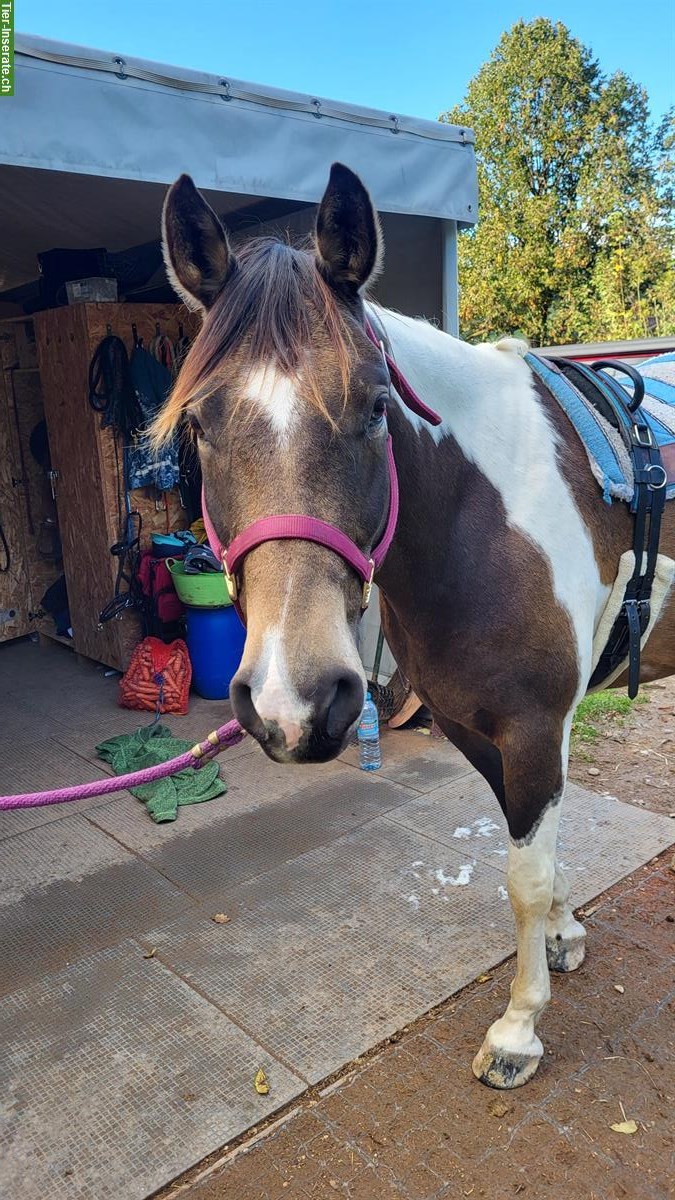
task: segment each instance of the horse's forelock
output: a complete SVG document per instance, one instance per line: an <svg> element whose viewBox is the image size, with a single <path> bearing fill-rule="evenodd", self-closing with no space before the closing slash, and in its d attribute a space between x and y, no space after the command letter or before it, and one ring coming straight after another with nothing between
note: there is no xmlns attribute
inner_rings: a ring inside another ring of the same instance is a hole
<svg viewBox="0 0 675 1200"><path fill-rule="evenodd" d="M348 395L353 346L348 324L336 297L317 269L314 254L273 239L255 239L246 244L237 251L237 269L206 316L201 330L186 358L170 397L153 424L151 435L155 444L161 444L172 435L181 416L189 404L214 394L222 382L222 369L227 357L237 350L243 350L243 365L270 364L289 374L297 373L301 365L308 395L312 403L334 425L324 400L315 356L306 353L318 340L336 354L344 400Z"/></svg>

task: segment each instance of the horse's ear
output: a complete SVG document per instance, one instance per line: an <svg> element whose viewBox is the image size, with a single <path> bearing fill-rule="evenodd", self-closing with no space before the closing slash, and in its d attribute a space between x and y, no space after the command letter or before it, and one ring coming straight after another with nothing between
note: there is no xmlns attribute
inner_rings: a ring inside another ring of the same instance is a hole
<svg viewBox="0 0 675 1200"><path fill-rule="evenodd" d="M319 207L316 225L316 243L319 268L330 282L355 292L367 284L378 273L382 248L382 241L378 217L368 192L357 175L341 163L333 163L328 185Z"/></svg>
<svg viewBox="0 0 675 1200"><path fill-rule="evenodd" d="M225 231L214 211L196 188L190 176L183 174L170 188L165 201L162 220L162 245L167 274L174 289L191 309L204 310L209 308L236 265Z"/></svg>

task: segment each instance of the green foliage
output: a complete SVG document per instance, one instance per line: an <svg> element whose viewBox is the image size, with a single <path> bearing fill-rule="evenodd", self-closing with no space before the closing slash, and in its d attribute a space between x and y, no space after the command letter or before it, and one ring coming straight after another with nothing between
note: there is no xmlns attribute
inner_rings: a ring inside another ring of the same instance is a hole
<svg viewBox="0 0 675 1200"><path fill-rule="evenodd" d="M675 221L674 216L675 114L668 114L657 131L651 127L646 92L621 72L606 78L591 53L561 23L541 18L513 25L469 85L464 104L442 115L441 120L473 127L476 133L480 196L479 226L460 237L460 311L463 337L480 340L499 333L521 333L535 345L663 335L675 332Z"/></svg>
<svg viewBox="0 0 675 1200"><path fill-rule="evenodd" d="M572 727L572 737L579 741L594 742L600 735L596 722L612 718L616 719L617 723L622 724L635 703L648 703L648 697L640 693L636 700L631 700L625 693L611 690L607 690L588 695L582 699L576 710Z"/></svg>

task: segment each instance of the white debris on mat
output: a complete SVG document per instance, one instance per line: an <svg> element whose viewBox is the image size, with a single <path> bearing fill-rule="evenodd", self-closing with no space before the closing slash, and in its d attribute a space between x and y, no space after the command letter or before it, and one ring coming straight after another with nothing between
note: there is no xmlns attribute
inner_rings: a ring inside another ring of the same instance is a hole
<svg viewBox="0 0 675 1200"><path fill-rule="evenodd" d="M489 837L500 829L499 825L490 818L484 816L476 819L472 822L472 826L460 826L455 829L453 835L454 838L465 840L473 836Z"/></svg>
<svg viewBox="0 0 675 1200"><path fill-rule="evenodd" d="M484 837L489 837L494 832L498 832L500 828L498 824L488 817L478 817L473 823L477 830L478 835Z"/></svg>
<svg viewBox="0 0 675 1200"><path fill-rule="evenodd" d="M470 882L475 866L475 859L473 863L461 865L456 876L445 872L441 867L434 872L434 877L442 887L451 886L465 886Z"/></svg>
<svg viewBox="0 0 675 1200"><path fill-rule="evenodd" d="M499 885L498 890L498 894L501 900L508 900L508 893L506 887L503 885Z"/></svg>

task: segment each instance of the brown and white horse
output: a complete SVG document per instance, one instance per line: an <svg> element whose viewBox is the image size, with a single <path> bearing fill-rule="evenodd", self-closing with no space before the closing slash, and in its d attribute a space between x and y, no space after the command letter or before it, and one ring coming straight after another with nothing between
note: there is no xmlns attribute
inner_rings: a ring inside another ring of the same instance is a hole
<svg viewBox="0 0 675 1200"><path fill-rule="evenodd" d="M394 541L378 577L384 630L396 659L446 735L488 781L506 815L509 830L508 889L517 927L517 969L507 1010L490 1028L472 1065L477 1078L496 1087L514 1088L531 1078L544 1051L534 1026L550 995L548 965L567 972L583 961L585 931L570 911L568 886L555 858L572 718L590 677L593 636L624 551L632 545L632 519L625 504L603 505L580 442L556 403L537 382L513 342L470 346L419 320L374 307L372 319L384 328L396 363L417 393L443 417L435 430L391 397L384 359L363 331L368 305L362 294L377 269L382 250L376 213L364 187L354 173L336 163L320 206L313 248L300 250L276 241L253 240L234 253L220 222L186 175L172 185L164 210L164 252L172 283L188 304L203 311L203 325L154 433L161 440L186 412L196 432L210 517L224 546L254 521L270 514L299 513L328 521L368 554L384 529L389 503L387 436L392 438L400 488L400 513ZM240 602L249 627L243 659L231 691L238 719L276 762L322 761L339 754L361 712L366 682L355 643L363 586L347 562L324 546L300 540L267 542L250 551L241 570ZM675 671L675 625L673 603L668 601L643 658L643 679ZM675 541L670 505L663 522L664 552L673 554Z"/></svg>

